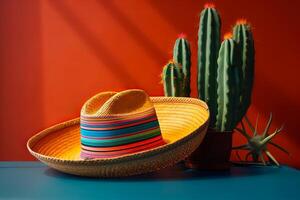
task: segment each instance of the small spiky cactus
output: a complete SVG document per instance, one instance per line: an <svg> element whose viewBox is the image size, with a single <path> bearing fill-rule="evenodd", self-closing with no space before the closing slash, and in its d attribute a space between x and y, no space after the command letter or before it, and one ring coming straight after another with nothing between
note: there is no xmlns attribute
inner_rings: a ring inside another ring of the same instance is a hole
<svg viewBox="0 0 300 200"><path fill-rule="evenodd" d="M180 34L178 38L175 42L173 50L173 59L174 61L182 66L183 78L183 96L188 97L190 96L191 89L190 88L190 78L191 56L190 45L184 34Z"/></svg>
<svg viewBox="0 0 300 200"><path fill-rule="evenodd" d="M251 103L251 95L253 86L254 76L254 59L255 55L254 42L251 27L249 23L244 19L239 19L236 23L233 29L233 38L237 43L239 47L239 56L241 59L241 64L242 74L241 85L240 106L238 115L239 121L245 116L249 107Z"/></svg>
<svg viewBox="0 0 300 200"><path fill-rule="evenodd" d="M213 128L216 122L217 106L217 76L218 64L217 62L220 45L221 20L219 15L213 4L206 4L200 15L200 19L198 33L198 94L199 98L205 101L208 105L210 109L210 124Z"/></svg>
<svg viewBox="0 0 300 200"><path fill-rule="evenodd" d="M260 135L258 132L257 126L258 124L258 116L256 122L255 127L253 126L247 117L245 117L245 120L250 129L252 133L253 134L248 134L244 125L243 121L241 121L241 125L242 129L238 128L235 129L242 134L247 140L247 144L242 145L234 147L231 149L238 150L247 150L248 152L245 157L245 161L249 161L247 160L251 154L253 162L258 163L261 161L265 166L267 163L264 157L265 153L267 157L269 161L269 162L273 163L279 166L278 162L268 149L268 144L269 144L277 148L287 154L290 154L284 148L277 144L271 141L274 137L282 131L283 127L283 125L281 128L277 129L272 133L270 135L269 131L272 121L272 114L270 114L270 116L266 126L264 130ZM239 159L241 160L239 154L237 154Z"/></svg>
<svg viewBox="0 0 300 200"><path fill-rule="evenodd" d="M169 63L164 66L162 76L163 83L164 87L164 90L165 96L171 97L169 96L182 96L183 94L183 75L181 67L176 63L174 61L170 61Z"/></svg>

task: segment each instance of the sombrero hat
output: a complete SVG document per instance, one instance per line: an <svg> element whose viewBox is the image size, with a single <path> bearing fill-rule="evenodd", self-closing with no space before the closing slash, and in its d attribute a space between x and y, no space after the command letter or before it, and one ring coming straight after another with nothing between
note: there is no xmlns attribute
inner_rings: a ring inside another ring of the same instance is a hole
<svg viewBox="0 0 300 200"><path fill-rule="evenodd" d="M83 176L102 177L116 177L133 175L145 173L161 169L173 165L189 156L200 144L205 136L208 125L209 113L207 105L198 99L182 97L150 97L142 90L133 89L120 92L106 92L100 93L92 97L83 105L80 118L75 119L58 124L44 130L30 138L27 144L27 147L31 154L50 167L66 173Z"/></svg>

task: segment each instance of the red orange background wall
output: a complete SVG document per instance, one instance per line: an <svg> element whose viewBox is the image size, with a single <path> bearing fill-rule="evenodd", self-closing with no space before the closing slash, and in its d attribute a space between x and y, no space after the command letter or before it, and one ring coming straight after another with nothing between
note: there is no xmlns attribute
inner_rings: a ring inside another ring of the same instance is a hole
<svg viewBox="0 0 300 200"><path fill-rule="evenodd" d="M34 159L26 150L26 140L38 131L56 123L78 116L81 107L86 99L98 92L109 90L121 90L129 88L142 88L152 95L164 95L160 81L161 67L171 58L173 44L178 34L183 32L191 42L193 57L192 95L196 97L196 50L198 15L205 2L192 0L179 1L171 0L125 0L121 1L101 0L78 1L48 0L41 1L33 0L1 0L0 5L0 111L0 160L30 160ZM300 96L300 60L299 47L300 33L299 12L300 4L298 0L290 1L287 5L285 1L233 0L214 1L221 15L223 24L222 33L229 31L238 17L247 18L253 25L256 44L256 60L255 83L253 94L253 103L249 113L250 119L255 120L257 113L260 113L260 129L264 126L270 111L274 113L273 129L285 123L284 132L273 140L285 146L291 153L291 157L271 148L279 161L295 166L300 168L300 134L299 130ZM234 143L239 144L245 141L236 134Z"/></svg>

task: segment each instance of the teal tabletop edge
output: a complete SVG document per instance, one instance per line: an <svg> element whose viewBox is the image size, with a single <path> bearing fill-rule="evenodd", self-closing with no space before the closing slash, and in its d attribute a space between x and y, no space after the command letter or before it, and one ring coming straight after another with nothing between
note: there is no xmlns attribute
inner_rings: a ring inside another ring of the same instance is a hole
<svg viewBox="0 0 300 200"><path fill-rule="evenodd" d="M196 170L186 169L180 164L173 167L156 172L143 175L123 178L89 178L79 177L62 173L52 169L39 162L0 162L0 199L118 199L122 200L149 199L207 199L211 200L216 199L264 199L262 200L270 199L274 200L279 199L300 199L300 171L287 166L275 167L270 166L266 167L253 166L249 167L232 167L230 171L222 172L194 171Z"/></svg>

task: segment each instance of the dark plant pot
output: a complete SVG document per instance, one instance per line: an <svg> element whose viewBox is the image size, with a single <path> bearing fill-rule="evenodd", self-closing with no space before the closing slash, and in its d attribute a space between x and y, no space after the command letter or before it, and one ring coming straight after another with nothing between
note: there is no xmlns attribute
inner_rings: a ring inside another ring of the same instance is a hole
<svg viewBox="0 0 300 200"><path fill-rule="evenodd" d="M208 129L207 133L203 141L199 147L189 156L185 162L186 167L191 168L205 170L227 170L231 168L230 158L232 146L232 132L217 132L213 130Z"/></svg>

